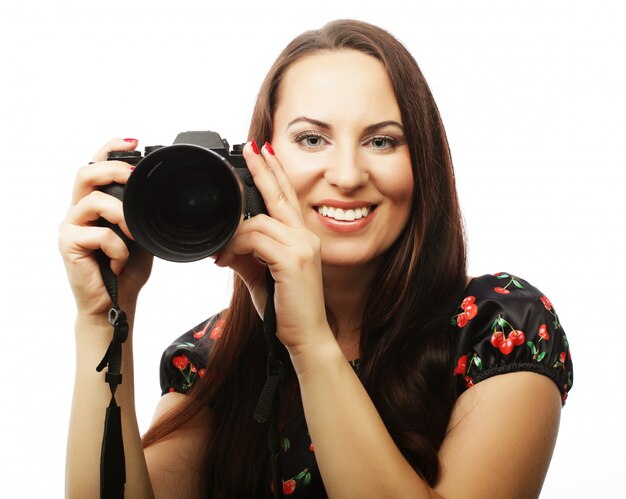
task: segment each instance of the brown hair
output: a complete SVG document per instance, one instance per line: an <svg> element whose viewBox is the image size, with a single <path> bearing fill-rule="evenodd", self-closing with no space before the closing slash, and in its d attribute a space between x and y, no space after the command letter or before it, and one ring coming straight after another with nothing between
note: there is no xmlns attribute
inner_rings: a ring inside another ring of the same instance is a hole
<svg viewBox="0 0 626 499"><path fill-rule="evenodd" d="M253 114L248 137L260 142L270 141L281 82L288 69L303 56L325 50L357 50L376 58L386 69L400 109L411 158L414 182L414 197L410 218L399 238L386 253L373 282L380 283L369 291L362 323L360 344L361 360L359 375L394 441L413 468L432 486L439 478L438 451L445 435L455 397L452 361L453 350L449 322L466 282L466 254L464 232L454 181L452 163L444 127L430 90L416 62L400 42L384 30L364 22L342 20L332 22L317 30L304 33L293 40L279 56L263 82ZM253 420L255 405L264 380L266 349L261 331L262 327L244 283L236 276L230 308L225 313L225 332L213 349L205 376L183 405L144 436L144 445L148 446L182 425L203 407L212 405L214 418L211 442L207 442L206 486L213 497L251 497L267 493L267 427ZM296 401L283 397L281 411L283 421ZM292 368L287 374L285 382L289 386L297 383ZM291 366L286 350L279 352L287 366Z"/></svg>

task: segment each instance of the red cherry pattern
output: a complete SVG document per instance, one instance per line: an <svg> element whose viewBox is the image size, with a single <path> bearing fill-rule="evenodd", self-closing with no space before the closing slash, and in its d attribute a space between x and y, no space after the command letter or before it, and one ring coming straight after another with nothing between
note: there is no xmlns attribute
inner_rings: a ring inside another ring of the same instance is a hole
<svg viewBox="0 0 626 499"><path fill-rule="evenodd" d="M285 495L289 495L293 494L296 488L296 481L293 479L291 479L287 481L283 481L283 492Z"/></svg>
<svg viewBox="0 0 626 499"><path fill-rule="evenodd" d="M517 277L504 273L497 273L493 275L500 279L509 279L509 282L503 287L498 286L493 288L495 292L506 295L511 294L511 291L507 289L511 284L520 289L524 289L524 286L515 278Z"/></svg>
<svg viewBox="0 0 626 499"><path fill-rule="evenodd" d="M224 327L224 320L219 318L216 322L209 335L212 340L215 340L221 337L223 333Z"/></svg>
<svg viewBox="0 0 626 499"><path fill-rule="evenodd" d="M194 332L193 336L195 339L199 339L203 337L206 333L207 332L210 321L207 321L203 329Z"/></svg>
<svg viewBox="0 0 626 499"><path fill-rule="evenodd" d="M473 296L468 296L464 298L461 304L461 307L464 311L467 306L475 303L475 297Z"/></svg>
<svg viewBox="0 0 626 499"><path fill-rule="evenodd" d="M551 323L541 323L537 326L533 326L531 337L527 338L526 333L509 322L503 316L499 316L492 322L490 342L492 346L500 351L501 355L508 356L519 347L530 350L533 361L540 363L551 357L552 368L564 369L569 381L564 387L563 403L567 396L567 391L572 382L571 365L571 355L566 336L562 335L563 351L557 351L552 354L549 350L557 346L547 342L561 342L559 335L560 322L552 303L546 295L538 294L539 299L546 311L554 317ZM482 361L477 352L469 349L470 354L459 357L453 371L454 375L460 375L468 388L474 385L472 369L475 364L477 370L482 371ZM478 315L479 309L476 296L466 296L462 301L456 314L452 318L451 324L462 328ZM502 286L495 286L491 287L492 292L503 296L515 294L517 290L524 290L528 287L523 281L512 275L503 273L498 273L493 275L499 280L506 280ZM479 294L478 299L486 312L487 305ZM492 299L497 300L492 294ZM543 315L538 309L539 315Z"/></svg>
<svg viewBox="0 0 626 499"><path fill-rule="evenodd" d="M462 328L467 324L468 320L468 319L465 313L464 313L457 315L457 320L456 322L459 328Z"/></svg>
<svg viewBox="0 0 626 499"><path fill-rule="evenodd" d="M478 311L478 307L475 302L476 298L473 296L467 296L462 300L460 307L462 310L462 312L456 315L452 320L456 319L456 324L459 328L463 328L469 320L473 319L477 315Z"/></svg>
<svg viewBox="0 0 626 499"><path fill-rule="evenodd" d="M550 336L546 326L546 324L543 324L539 327L538 334L542 340L548 341Z"/></svg>
<svg viewBox="0 0 626 499"><path fill-rule="evenodd" d="M514 346L519 346L525 343L525 334L523 331L519 330L514 330L509 334L509 338L512 339Z"/></svg>
<svg viewBox="0 0 626 499"><path fill-rule="evenodd" d="M295 491L299 481L302 486L305 486L309 484L311 480L311 473L308 468L306 468L293 477L287 480L282 480L283 494L286 495L292 495ZM270 488L273 493L274 491L274 482L270 481Z"/></svg>
<svg viewBox="0 0 626 499"><path fill-rule="evenodd" d="M186 355L182 354L172 359L172 364L178 369L182 371L190 364L190 362Z"/></svg>
<svg viewBox="0 0 626 499"><path fill-rule="evenodd" d="M465 355L458 359L457 365L454 371L454 375L458 375L457 374L461 375L465 374L467 366L468 355Z"/></svg>
<svg viewBox="0 0 626 499"><path fill-rule="evenodd" d="M508 338L503 341L503 343L499 346L499 350L505 355L507 355L511 353L514 347L514 344L512 339Z"/></svg>
<svg viewBox="0 0 626 499"><path fill-rule="evenodd" d="M198 370L195 365L191 362L185 354L181 354L172 358L172 363L181 373L185 381L181 387L184 393L193 385L196 378L199 377L203 377L205 373L205 369Z"/></svg>
<svg viewBox="0 0 626 499"><path fill-rule="evenodd" d="M522 331L514 328L510 323L500 316L498 316L494 321L492 325L492 334L490 342L494 347L499 349L502 354L509 355L515 347L523 345L526 339L525 333ZM507 327L511 330L507 336L504 330Z"/></svg>
<svg viewBox="0 0 626 499"><path fill-rule="evenodd" d="M494 347L499 348L500 348L505 339L504 334L504 332L498 330L493 333L491 339L491 343Z"/></svg>

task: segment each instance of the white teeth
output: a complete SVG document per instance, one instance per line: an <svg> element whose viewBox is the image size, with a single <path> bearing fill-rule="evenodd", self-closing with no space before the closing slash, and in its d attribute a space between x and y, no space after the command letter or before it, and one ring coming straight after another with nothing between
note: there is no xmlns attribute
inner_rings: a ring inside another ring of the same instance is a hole
<svg viewBox="0 0 626 499"><path fill-rule="evenodd" d="M322 216L332 218L339 221L352 221L367 217L371 211L370 207L362 207L354 209L349 209L345 210L340 208L335 208L324 205L318 207L317 210Z"/></svg>

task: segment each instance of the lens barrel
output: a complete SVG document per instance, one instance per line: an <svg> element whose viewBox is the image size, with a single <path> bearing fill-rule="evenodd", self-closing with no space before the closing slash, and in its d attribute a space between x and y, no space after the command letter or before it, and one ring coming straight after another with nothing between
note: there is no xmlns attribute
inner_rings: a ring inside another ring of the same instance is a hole
<svg viewBox="0 0 626 499"><path fill-rule="evenodd" d="M130 231L139 245L159 258L176 262L189 262L199 260L219 252L234 234L243 216L244 205L243 188L239 177L227 159L210 149L190 144L175 144L170 146L160 147L146 155L136 166L125 187L123 201L125 219Z"/></svg>

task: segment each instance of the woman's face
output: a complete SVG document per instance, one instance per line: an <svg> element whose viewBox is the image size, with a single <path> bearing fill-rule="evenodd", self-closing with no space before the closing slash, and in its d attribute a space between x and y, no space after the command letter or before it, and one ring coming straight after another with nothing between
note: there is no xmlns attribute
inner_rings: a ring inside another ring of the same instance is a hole
<svg viewBox="0 0 626 499"><path fill-rule="evenodd" d="M298 196L306 225L322 240L322 262L328 265L357 265L372 262L393 244L406 224L412 207L413 179L410 157L399 109L384 66L375 58L354 50L323 51L303 58L288 69L280 86L274 119L272 145Z"/></svg>

